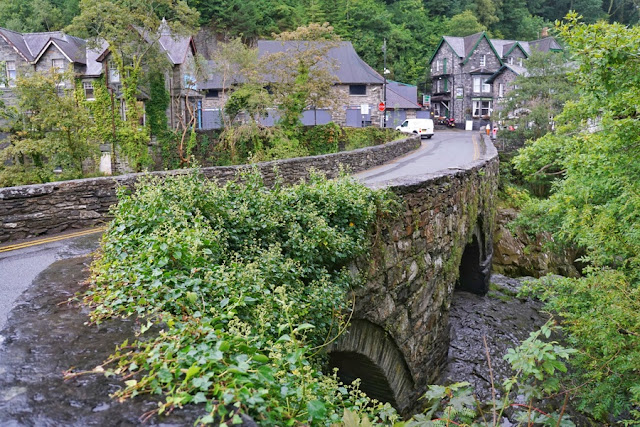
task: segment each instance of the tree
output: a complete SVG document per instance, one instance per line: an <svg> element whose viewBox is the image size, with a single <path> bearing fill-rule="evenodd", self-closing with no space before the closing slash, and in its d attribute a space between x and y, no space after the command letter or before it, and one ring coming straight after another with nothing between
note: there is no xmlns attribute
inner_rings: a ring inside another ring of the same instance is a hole
<svg viewBox="0 0 640 427"><path fill-rule="evenodd" d="M0 168L0 186L17 185L51 181L58 177L54 173L55 168L64 178L77 178L82 176L82 165L85 160L98 156L98 140L91 130L93 126L88 110L85 108L81 91L66 87L73 78L72 73L59 73L49 72L29 75L17 78L14 90L18 100L18 106L5 111L4 116L12 118L7 129L10 133L8 138L9 146L0 152L0 165L10 163Z"/></svg>
<svg viewBox="0 0 640 427"><path fill-rule="evenodd" d="M487 28L479 22L476 16L469 10L465 10L465 11L452 17L448 24L446 34L452 36L462 37L484 31L486 31Z"/></svg>
<svg viewBox="0 0 640 427"><path fill-rule="evenodd" d="M159 70L169 66L166 56L160 53L158 41L161 35L161 26L176 36L193 34L197 25L198 14L187 6L186 2L169 0L80 0L80 14L75 17L68 31L89 39L91 47L107 46L109 54L116 65L121 81L121 91L126 107L126 126L121 129L120 147L134 169L139 170L150 163L147 146L150 139L148 129L139 125L143 112L139 102L140 86L145 74L145 68Z"/></svg>
<svg viewBox="0 0 640 427"><path fill-rule="evenodd" d="M507 119L507 123L517 129L516 136L523 140L531 138L537 139L554 129L554 119L562 110L566 102L577 97L575 90L569 79L569 65L567 59L560 53L533 50L529 58L524 61L527 72L517 77L512 84L514 89L510 91L502 103L503 111L512 114L516 111L516 117Z"/></svg>
<svg viewBox="0 0 640 427"><path fill-rule="evenodd" d="M337 38L333 32L333 28L327 24L311 24L291 32L284 32L276 36L276 40L286 43L287 49L281 52L273 53L265 57L262 61L266 75L272 76L270 85L273 91L274 99L281 113L279 123L284 129L295 130L301 126L300 118L304 110L308 108L336 108L340 104L340 96L334 89L335 78L333 74L335 66L327 57L328 52L337 45Z"/></svg>
<svg viewBox="0 0 640 427"><path fill-rule="evenodd" d="M523 221L554 233L556 241L582 248L585 278L576 280L566 279L547 285L551 308L564 315L571 340L579 347L578 391L583 399L580 407L606 421L628 411L629 425L637 424L640 414L637 410L640 404L640 374L637 368L640 363L640 322L638 302L640 293L640 140L640 28L602 22L589 25L580 22L574 12L558 27L559 33L568 46L576 66L573 79L581 97L566 104L562 114L557 117L558 130L528 144L516 159L516 165L528 179L538 179L539 175L553 173L556 179L550 198L529 205Z"/></svg>

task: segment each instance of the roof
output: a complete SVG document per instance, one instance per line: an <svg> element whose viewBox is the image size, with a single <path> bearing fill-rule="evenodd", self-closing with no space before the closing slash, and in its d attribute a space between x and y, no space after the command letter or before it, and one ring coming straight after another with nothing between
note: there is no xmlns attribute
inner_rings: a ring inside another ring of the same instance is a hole
<svg viewBox="0 0 640 427"><path fill-rule="evenodd" d="M418 109L421 107L416 103L417 95L417 87L415 86L392 81L388 81L386 91L386 104L387 108L392 109L396 108L403 109Z"/></svg>
<svg viewBox="0 0 640 427"><path fill-rule="evenodd" d="M332 72L338 82L346 84L383 84L384 78L358 56L351 42L341 41L334 47L329 50L326 55L328 61L335 63L336 67ZM300 49L304 49L314 43L323 43L321 42L295 41L280 41L260 40L258 43L258 56L263 57L266 55L281 52L285 52Z"/></svg>
<svg viewBox="0 0 640 427"><path fill-rule="evenodd" d="M554 37L545 37L547 38L531 41L508 40L496 39L489 39L484 32L479 32L465 37L443 36L439 44L429 62L432 62L440 48L444 43L448 44L455 53L460 59L464 59L470 56L482 37L485 36L496 53L501 59L510 54L513 49L520 47L528 58L533 49L545 52L552 51L559 51L564 50Z"/></svg>
<svg viewBox="0 0 640 427"><path fill-rule="evenodd" d="M527 76L527 71L525 67L512 64L505 64L498 69L493 75L486 80L486 83L492 84L497 77L506 71L510 71L518 75L522 75Z"/></svg>
<svg viewBox="0 0 640 427"><path fill-rule="evenodd" d="M26 61L31 62L36 61L53 43L71 62L84 64L86 60L86 42L82 39L71 36L59 31L49 32L27 33L20 33L6 29L0 27L0 33Z"/></svg>
<svg viewBox="0 0 640 427"><path fill-rule="evenodd" d="M192 36L182 36L173 34L164 17L158 31L160 35L158 40L161 47L164 49L173 65L178 65L184 63L185 59L190 48L194 54L196 50Z"/></svg>

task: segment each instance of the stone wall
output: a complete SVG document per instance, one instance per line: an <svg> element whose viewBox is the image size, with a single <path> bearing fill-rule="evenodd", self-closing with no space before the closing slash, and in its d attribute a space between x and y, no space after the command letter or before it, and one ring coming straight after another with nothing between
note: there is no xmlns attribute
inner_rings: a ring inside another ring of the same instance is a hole
<svg viewBox="0 0 640 427"><path fill-rule="evenodd" d="M108 208L116 202L116 186L133 186L141 174L131 174L116 177L94 178L16 187L0 188L0 243L15 240L61 232L67 230L91 227L108 221ZM279 174L286 183L294 183L306 178L311 169L323 172L329 177L337 177L342 166L355 173L384 163L418 148L421 140L415 136L382 145L346 152L317 156L259 163L256 166L262 173L267 183L273 182L276 173L273 168L278 168ZM209 178L224 182L235 177L240 172L250 166L238 166L203 168L202 172ZM161 175L187 173L186 169L166 172L155 172L154 175Z"/></svg>
<svg viewBox="0 0 640 427"><path fill-rule="evenodd" d="M338 353L347 356L363 354L382 370L394 395L389 399L403 414L415 410L428 384L434 383L446 361L449 344L449 313L454 287L459 287L481 293L487 291L492 254L492 232L494 225L494 197L497 191L498 177L498 153L487 138L481 159L458 170L383 183L400 198L401 208L399 215L388 219L383 227L374 234L372 256L359 260L352 268L368 277L366 285L355 291L355 307L352 327L328 349L329 354ZM378 383L369 385L364 377L362 389L381 389Z"/></svg>

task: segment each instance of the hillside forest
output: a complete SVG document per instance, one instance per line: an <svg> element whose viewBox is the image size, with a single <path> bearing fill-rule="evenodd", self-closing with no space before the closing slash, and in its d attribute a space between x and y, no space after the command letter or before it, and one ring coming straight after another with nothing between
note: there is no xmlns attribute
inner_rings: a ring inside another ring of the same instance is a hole
<svg viewBox="0 0 640 427"><path fill-rule="evenodd" d="M240 37L249 42L262 38L271 38L272 34L291 30L311 22L329 22L341 38L351 41L362 59L381 72L383 66L382 41L387 39L387 67L391 72L390 78L415 85L422 91L427 83L426 65L442 35L463 36L485 30L493 37L510 39L531 40L539 38L541 29L564 17L570 9L583 16L583 22L592 23L601 19L626 24L635 24L639 18L635 0L453 0L257 0L253 1L233 0L188 0L188 4L200 12L200 25L230 39ZM32 32L62 30L80 13L79 0L0 0L0 26L17 31Z"/></svg>

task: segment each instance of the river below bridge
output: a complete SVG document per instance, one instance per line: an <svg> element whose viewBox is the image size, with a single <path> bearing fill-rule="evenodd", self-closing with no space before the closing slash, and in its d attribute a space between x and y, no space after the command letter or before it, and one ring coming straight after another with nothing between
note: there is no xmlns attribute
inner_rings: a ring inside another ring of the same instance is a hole
<svg viewBox="0 0 640 427"><path fill-rule="evenodd" d="M156 401L147 397L121 403L111 400L109 394L121 388L121 383L117 379L94 375L83 376L64 382L61 373L72 367L79 370L92 369L108 357L118 343L131 336L135 320L115 320L96 325L86 325L88 310L65 302L82 288L81 282L88 276L87 268L90 257L76 257L56 261L36 278L33 283L20 297L0 335L0 426L121 426L138 425L140 416L156 407ZM462 292L456 292L451 312L451 345L448 366L443 374L442 381L470 381L475 387L481 398L490 396L489 375L482 336L487 336L496 384L511 373L502 357L508 348L515 346L546 321L548 315L538 314L539 304L513 297L519 281L495 275L491 292L484 297ZM165 417L152 419L147 425L170 426L191 425L204 409L193 405ZM78 248L78 252L89 252L94 244L89 239Z"/></svg>

